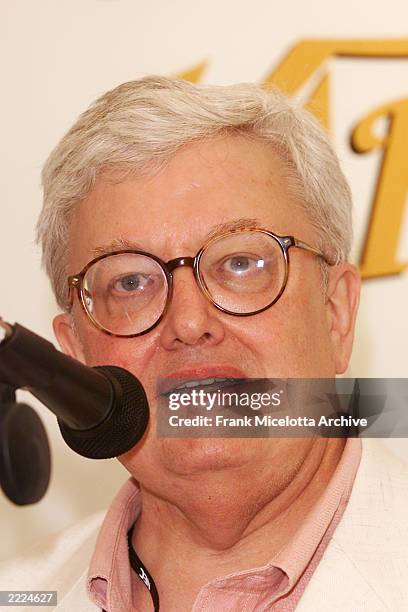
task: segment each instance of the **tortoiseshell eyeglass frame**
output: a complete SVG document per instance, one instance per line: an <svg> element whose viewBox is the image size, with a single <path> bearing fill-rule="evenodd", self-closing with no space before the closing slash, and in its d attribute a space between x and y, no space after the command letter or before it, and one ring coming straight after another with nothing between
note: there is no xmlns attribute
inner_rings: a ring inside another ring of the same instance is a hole
<svg viewBox="0 0 408 612"><path fill-rule="evenodd" d="M321 258L331 267L335 264L323 252L299 239L289 235L283 236L278 235L269 230L261 228L245 228L247 229L234 230L215 236L206 241L194 257L179 257L165 262L158 257L145 251L129 249L118 250L103 254L88 262L78 274L70 275L68 279L69 297L69 311L73 308L74 290L77 291L79 301L86 314L94 325L103 332L111 336L132 338L146 334L156 327L165 316L171 302L173 291L173 271L179 267L191 267L196 281L203 294L218 310L229 315L241 317L252 316L266 310L276 303L282 295L286 287L290 268L289 249L293 247L300 248ZM94 319L86 304L84 282L85 275L92 266L105 258L121 254L130 254L132 253L149 257L160 266L167 280L167 298L161 315L151 326L141 332L130 334L118 334L107 329ZM235 234L254 232L268 235L277 242L281 250L284 259L285 269L283 283L278 293L271 302L262 308L252 312L238 313L228 310L215 302L210 293L200 270L200 262L207 248L215 242Z"/></svg>

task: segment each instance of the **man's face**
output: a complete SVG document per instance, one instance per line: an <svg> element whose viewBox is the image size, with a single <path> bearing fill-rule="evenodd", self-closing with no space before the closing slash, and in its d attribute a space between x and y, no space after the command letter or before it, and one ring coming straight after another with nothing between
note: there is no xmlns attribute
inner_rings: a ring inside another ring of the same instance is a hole
<svg viewBox="0 0 408 612"><path fill-rule="evenodd" d="M193 379L212 377L331 377L346 366L351 344L343 345L337 325L338 311L350 309L341 295L335 306L325 299L318 257L294 247L290 252L290 273L286 289L277 303L262 313L244 318L231 316L216 309L202 294L195 282L191 268L175 269L173 299L165 318L148 334L133 338L113 338L94 327L81 308L75 295L73 311L76 333L70 331L68 315L59 315L55 322L55 331L64 349L90 365L115 364L130 370L144 385L150 402L151 418L148 431L143 441L120 459L139 480L149 479L153 483L169 474L183 476L222 468L274 464L278 468L278 457L296 447L297 463L302 452L306 452L310 441L216 439L159 439L155 433L155 395L157 379L177 375ZM231 136L188 145L175 155L160 172L148 177L128 179L122 182L99 179L90 195L79 205L72 223L69 246L69 274L78 273L95 255L94 249L124 239L166 261L181 256L194 256L215 226L244 218L257 219L260 226L281 235L293 235L317 247L316 236L312 226L290 186L291 177L284 164L269 146L257 140Z"/></svg>

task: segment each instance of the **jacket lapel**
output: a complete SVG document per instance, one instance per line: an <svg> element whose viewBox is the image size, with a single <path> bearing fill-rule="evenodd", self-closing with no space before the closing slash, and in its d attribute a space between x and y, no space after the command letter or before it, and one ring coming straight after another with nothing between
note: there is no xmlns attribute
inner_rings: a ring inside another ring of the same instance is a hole
<svg viewBox="0 0 408 612"><path fill-rule="evenodd" d="M408 609L408 597L406 587L408 576L408 557L405 547L408 537L407 523L405 514L408 502L408 482L406 466L400 461L376 439L364 439L362 459L348 504L331 540L298 605L297 611L302 612L326 610L334 611L371 612Z"/></svg>

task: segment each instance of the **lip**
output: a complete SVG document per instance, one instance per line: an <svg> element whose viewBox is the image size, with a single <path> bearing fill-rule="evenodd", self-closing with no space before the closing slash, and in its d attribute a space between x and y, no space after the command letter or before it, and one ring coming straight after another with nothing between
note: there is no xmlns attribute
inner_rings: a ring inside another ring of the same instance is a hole
<svg viewBox="0 0 408 612"><path fill-rule="evenodd" d="M241 369L229 364L223 365L204 365L175 371L163 377L158 379L157 390L157 395L162 395L167 393L172 389L183 384L189 380L203 380L209 378L228 378L247 379L248 375Z"/></svg>

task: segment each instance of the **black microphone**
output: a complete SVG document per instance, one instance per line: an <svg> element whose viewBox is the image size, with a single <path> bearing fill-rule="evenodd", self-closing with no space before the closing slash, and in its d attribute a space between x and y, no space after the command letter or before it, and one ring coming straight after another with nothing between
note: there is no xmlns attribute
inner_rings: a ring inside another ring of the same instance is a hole
<svg viewBox="0 0 408 612"><path fill-rule="evenodd" d="M22 388L28 390L52 411L57 417L62 436L71 449L86 458L101 459L115 457L129 451L142 437L148 424L149 410L146 394L142 385L131 373L124 369L114 365L89 367L57 350L51 343L18 324L11 326L0 319L0 382L8 385L14 389Z"/></svg>

